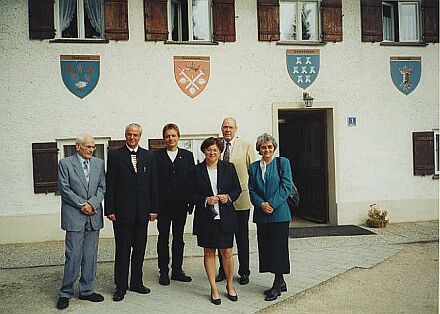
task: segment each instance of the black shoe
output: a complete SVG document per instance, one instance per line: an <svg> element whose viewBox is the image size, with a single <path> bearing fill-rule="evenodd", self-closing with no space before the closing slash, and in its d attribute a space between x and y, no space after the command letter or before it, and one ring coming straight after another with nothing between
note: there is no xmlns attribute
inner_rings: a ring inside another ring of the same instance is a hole
<svg viewBox="0 0 440 314"><path fill-rule="evenodd" d="M225 273L222 271L220 271L216 277L215 280L216 282L220 282L226 279Z"/></svg>
<svg viewBox="0 0 440 314"><path fill-rule="evenodd" d="M221 303L221 298L215 299L214 300L211 294L210 298L210 302L214 304L215 305L220 305Z"/></svg>
<svg viewBox="0 0 440 314"><path fill-rule="evenodd" d="M235 295L230 295L228 291L227 292L227 296L229 300L234 301L232 302L238 301L238 296L236 292L234 288L234 292L236 293Z"/></svg>
<svg viewBox="0 0 440 314"><path fill-rule="evenodd" d="M245 285L249 283L249 275L241 275L239 282L240 285Z"/></svg>
<svg viewBox="0 0 440 314"><path fill-rule="evenodd" d="M93 293L89 295L81 295L80 293L79 298L81 300L87 300L93 302L100 302L104 301L104 297L100 294L96 293Z"/></svg>
<svg viewBox="0 0 440 314"><path fill-rule="evenodd" d="M160 285L165 286L170 284L170 279L168 275L168 273L160 273L159 282Z"/></svg>
<svg viewBox="0 0 440 314"><path fill-rule="evenodd" d="M285 282L283 282L280 286L280 291L283 292L287 292L287 286ZM266 294L270 293L273 288L271 288L266 290L265 289L264 294L268 295Z"/></svg>
<svg viewBox="0 0 440 314"><path fill-rule="evenodd" d="M191 282L192 280L192 278L190 276L186 275L184 271L180 271L182 272L172 273L171 278L173 280L184 282Z"/></svg>
<svg viewBox="0 0 440 314"><path fill-rule="evenodd" d="M266 293L265 301L273 301L277 299L281 294L281 292L276 290L275 291L271 289L271 290L267 295Z"/></svg>
<svg viewBox="0 0 440 314"><path fill-rule="evenodd" d="M148 288L142 285L143 286L135 287L130 287L130 289L128 290L141 294L147 294L151 292L152 291Z"/></svg>
<svg viewBox="0 0 440 314"><path fill-rule="evenodd" d="M118 302L123 300L126 292L127 291L116 288L114 292L113 297L112 296L113 301Z"/></svg>
<svg viewBox="0 0 440 314"><path fill-rule="evenodd" d="M67 308L69 305L69 299L65 297L60 297L57 302L57 306L56 304L57 309L61 310Z"/></svg>

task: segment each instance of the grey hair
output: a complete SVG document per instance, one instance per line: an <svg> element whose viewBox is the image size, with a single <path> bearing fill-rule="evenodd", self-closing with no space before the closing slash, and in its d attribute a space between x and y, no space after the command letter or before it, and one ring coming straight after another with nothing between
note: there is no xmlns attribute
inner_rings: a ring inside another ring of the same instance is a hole
<svg viewBox="0 0 440 314"><path fill-rule="evenodd" d="M82 133L84 134L81 134L76 137L75 144L79 144L77 145L83 144L86 140L90 139L94 141L96 140L90 135L86 133Z"/></svg>
<svg viewBox="0 0 440 314"><path fill-rule="evenodd" d="M236 120L232 117L225 117L223 120L222 124L222 128L226 120L231 120L233 121L236 128L238 128L237 125L237 124Z"/></svg>
<svg viewBox="0 0 440 314"><path fill-rule="evenodd" d="M277 148L278 144L275 138L269 134L267 133L263 133L262 135L258 136L256 143L256 149L259 153L260 149L261 145L262 145L267 142L271 142L272 143L274 147L274 152Z"/></svg>
<svg viewBox="0 0 440 314"><path fill-rule="evenodd" d="M140 124L135 123L132 123L128 124L125 128L125 134L126 134L129 128L135 128L139 129L141 135L142 133L142 128Z"/></svg>

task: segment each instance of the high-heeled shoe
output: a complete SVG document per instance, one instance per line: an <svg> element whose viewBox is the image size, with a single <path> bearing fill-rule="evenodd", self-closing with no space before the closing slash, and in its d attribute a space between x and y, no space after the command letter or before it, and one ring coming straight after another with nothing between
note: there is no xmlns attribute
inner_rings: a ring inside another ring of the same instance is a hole
<svg viewBox="0 0 440 314"><path fill-rule="evenodd" d="M281 283L280 287L280 291L283 292L287 292L287 287L286 282L282 282L284 283ZM266 296L273 288L272 286L272 288L265 290L264 293Z"/></svg>
<svg viewBox="0 0 440 314"><path fill-rule="evenodd" d="M235 295L233 295L229 294L228 288L227 290L227 295L228 299L234 302L238 301L238 296L235 289L234 288Z"/></svg>
<svg viewBox="0 0 440 314"><path fill-rule="evenodd" d="M216 299L213 298L211 293L210 298L210 302L214 304L215 305L220 305L221 303L221 299L220 297Z"/></svg>

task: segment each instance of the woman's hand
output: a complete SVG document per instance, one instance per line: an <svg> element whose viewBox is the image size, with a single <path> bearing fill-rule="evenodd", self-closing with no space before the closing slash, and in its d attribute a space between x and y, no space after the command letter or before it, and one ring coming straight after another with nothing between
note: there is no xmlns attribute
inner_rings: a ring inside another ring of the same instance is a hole
<svg viewBox="0 0 440 314"><path fill-rule="evenodd" d="M217 196L209 196L211 197L207 197L207 204L213 206L211 205L216 205L214 204L218 203L219 199Z"/></svg>
<svg viewBox="0 0 440 314"><path fill-rule="evenodd" d="M226 204L229 200L229 198L227 194L221 194L217 195L217 196L219 200L222 204Z"/></svg>
<svg viewBox="0 0 440 314"><path fill-rule="evenodd" d="M264 213L269 214L271 214L273 211L274 210L272 206L267 202L262 202L260 206Z"/></svg>

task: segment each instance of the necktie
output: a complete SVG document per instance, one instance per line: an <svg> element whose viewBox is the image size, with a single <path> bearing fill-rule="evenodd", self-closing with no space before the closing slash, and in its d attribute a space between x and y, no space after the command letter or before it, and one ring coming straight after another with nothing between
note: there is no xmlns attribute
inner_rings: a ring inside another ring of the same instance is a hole
<svg viewBox="0 0 440 314"><path fill-rule="evenodd" d="M84 173L87 183L89 183L89 177L88 162L89 161L85 160L83 162L83 167Z"/></svg>
<svg viewBox="0 0 440 314"><path fill-rule="evenodd" d="M131 161L135 171L137 174L137 158L136 153L133 149L133 151L131 151Z"/></svg>
<svg viewBox="0 0 440 314"><path fill-rule="evenodd" d="M230 145L231 145L228 141L226 144L225 152L224 150L223 160L228 161L229 161L230 157Z"/></svg>

